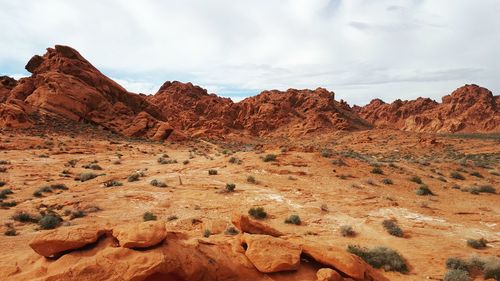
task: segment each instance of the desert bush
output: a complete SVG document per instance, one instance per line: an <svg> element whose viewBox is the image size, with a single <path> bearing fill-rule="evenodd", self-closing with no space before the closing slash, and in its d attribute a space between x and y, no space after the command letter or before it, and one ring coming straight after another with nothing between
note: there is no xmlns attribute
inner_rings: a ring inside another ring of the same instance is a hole
<svg viewBox="0 0 500 281"><path fill-rule="evenodd" d="M176 220L179 218L175 215L171 215L167 217L167 221L171 221Z"/></svg>
<svg viewBox="0 0 500 281"><path fill-rule="evenodd" d="M206 239L207 238L211 236L211 231L209 229L205 229L203 235Z"/></svg>
<svg viewBox="0 0 500 281"><path fill-rule="evenodd" d="M348 225L344 225L340 227L340 232L342 236L347 237L352 237L356 235L356 233L352 227L353 226Z"/></svg>
<svg viewBox="0 0 500 281"><path fill-rule="evenodd" d="M381 175L383 174L383 170L382 169L378 167L374 167L371 171L371 173L376 174L381 174Z"/></svg>
<svg viewBox="0 0 500 281"><path fill-rule="evenodd" d="M455 257L451 257L446 260L446 268L448 269L452 269L468 271L470 266L468 262L462 259Z"/></svg>
<svg viewBox="0 0 500 281"><path fill-rule="evenodd" d="M145 212L143 215L143 220L146 221L150 221L157 220L157 216L150 212Z"/></svg>
<svg viewBox="0 0 500 281"><path fill-rule="evenodd" d="M475 186L467 188L462 189L462 191L477 195L481 193L490 193L494 194L496 193L496 189L490 185L484 185L480 186Z"/></svg>
<svg viewBox="0 0 500 281"><path fill-rule="evenodd" d="M275 161L276 159L276 155L274 154L267 154L263 159L264 163L265 162Z"/></svg>
<svg viewBox="0 0 500 281"><path fill-rule="evenodd" d="M166 158L162 156L163 157L159 157L157 161L160 164L172 164L177 163L177 160L175 159Z"/></svg>
<svg viewBox="0 0 500 281"><path fill-rule="evenodd" d="M254 218L257 219L265 219L267 217L267 213L265 211L263 207L255 207L257 208L253 208L249 209L248 214Z"/></svg>
<svg viewBox="0 0 500 281"><path fill-rule="evenodd" d="M6 185L6 182L4 181L0 181L0 187L2 187Z"/></svg>
<svg viewBox="0 0 500 281"><path fill-rule="evenodd" d="M17 231L14 228L10 227L4 232L5 237L6 236L15 236L17 235Z"/></svg>
<svg viewBox="0 0 500 281"><path fill-rule="evenodd" d="M165 183L155 179L154 179L150 181L150 185L157 187L167 187L167 185Z"/></svg>
<svg viewBox="0 0 500 281"><path fill-rule="evenodd" d="M470 281L471 279L468 272L463 270L456 269L452 269L447 271L443 279L443 281Z"/></svg>
<svg viewBox="0 0 500 281"><path fill-rule="evenodd" d="M382 180L382 184L383 183L387 185L392 185L393 183L393 181L391 180L392 179L386 178Z"/></svg>
<svg viewBox="0 0 500 281"><path fill-rule="evenodd" d="M234 192L234 191L236 187L237 186L233 183L227 183L225 187L225 191L228 192Z"/></svg>
<svg viewBox="0 0 500 281"><path fill-rule="evenodd" d="M50 188L54 190L67 190L69 189L66 185L62 184L54 184L50 185Z"/></svg>
<svg viewBox="0 0 500 281"><path fill-rule="evenodd" d="M15 213L12 217L12 219L16 221L23 222L37 223L39 219L39 218L30 214L26 212L17 212L19 213Z"/></svg>
<svg viewBox="0 0 500 281"><path fill-rule="evenodd" d="M485 262L482 269L483 269L484 278L487 279L494 279L498 281L500 281L500 259L498 258L491 258L490 260Z"/></svg>
<svg viewBox="0 0 500 281"><path fill-rule="evenodd" d="M190 161L188 160L184 160L183 163L183 165L186 165L190 163Z"/></svg>
<svg viewBox="0 0 500 281"><path fill-rule="evenodd" d="M377 247L370 249L358 246L348 245L347 251L360 257L366 262L375 268L382 268L386 271L395 271L404 273L408 272L408 267L403 257L396 251L392 249L385 247Z"/></svg>
<svg viewBox="0 0 500 281"><path fill-rule="evenodd" d="M394 220L384 220L382 223L383 227L386 229L389 234L398 237L402 237L404 236L404 232L403 231L397 224Z"/></svg>
<svg viewBox="0 0 500 281"><path fill-rule="evenodd" d="M423 182L421 178L417 176L413 176L414 177L410 178L410 181L414 182L418 184L422 184Z"/></svg>
<svg viewBox="0 0 500 281"><path fill-rule="evenodd" d="M485 238L481 238L479 239L467 239L466 243L467 243L468 246L473 248L476 249L481 249L486 247L487 245L487 240L483 239Z"/></svg>
<svg viewBox="0 0 500 281"><path fill-rule="evenodd" d="M70 215L70 218L71 220L77 218L81 218L86 216L86 213L84 211L80 210L75 210L77 211L72 211Z"/></svg>
<svg viewBox="0 0 500 281"><path fill-rule="evenodd" d="M301 224L301 220L299 216L294 214L295 215L290 215L289 217L285 219L285 223L290 224L300 225Z"/></svg>
<svg viewBox="0 0 500 281"><path fill-rule="evenodd" d="M239 234L239 231L234 227L230 227L226 229L224 233L227 235L235 235Z"/></svg>
<svg viewBox="0 0 500 281"><path fill-rule="evenodd" d="M115 180L109 180L105 182L104 183L104 187L112 187L120 186L124 185L120 182Z"/></svg>
<svg viewBox="0 0 500 281"><path fill-rule="evenodd" d="M247 176L246 181L249 183L256 184L257 182L254 176L250 175L251 176Z"/></svg>
<svg viewBox="0 0 500 281"><path fill-rule="evenodd" d="M81 173L83 174L79 174L75 179L75 180L79 180L79 181L83 182L96 178L98 175L94 173Z"/></svg>
<svg viewBox="0 0 500 281"><path fill-rule="evenodd" d="M39 225L41 229L53 229L57 227L61 224L62 220L60 217L54 214L47 214L43 216L42 216L38 222Z"/></svg>
<svg viewBox="0 0 500 281"><path fill-rule="evenodd" d="M344 160L340 158L336 159L335 159L330 162L334 165L341 166L346 166L346 164Z"/></svg>
<svg viewBox="0 0 500 281"><path fill-rule="evenodd" d="M470 175L480 178L484 178L483 177L479 172L475 171L473 172L471 172Z"/></svg>
<svg viewBox="0 0 500 281"><path fill-rule="evenodd" d="M434 194L427 185L422 185L416 190L416 194L422 196L430 195L434 195Z"/></svg>
<svg viewBox="0 0 500 281"><path fill-rule="evenodd" d="M320 153L321 156L327 158L329 158L333 156L333 152L329 149L322 149Z"/></svg>
<svg viewBox="0 0 500 281"><path fill-rule="evenodd" d="M232 157L229 159L229 163L236 164L241 164L242 162L242 160L235 157Z"/></svg>
<svg viewBox="0 0 500 281"><path fill-rule="evenodd" d="M5 189L4 189L0 191L0 199L4 199L7 198L7 195L13 194L13 191L9 188Z"/></svg>
<svg viewBox="0 0 500 281"><path fill-rule="evenodd" d="M102 170L102 167L95 163L91 163L81 166L86 169L98 170Z"/></svg>
<svg viewBox="0 0 500 281"><path fill-rule="evenodd" d="M127 181L129 182L133 182L138 181L141 176L140 173L135 172L133 173L132 174L128 176Z"/></svg>
<svg viewBox="0 0 500 281"><path fill-rule="evenodd" d="M214 169L209 169L208 172L209 175L217 175L218 173L218 171Z"/></svg>
<svg viewBox="0 0 500 281"><path fill-rule="evenodd" d="M3 201L1 202L0 203L0 208L8 208L13 207L17 205L17 202L13 201L7 202Z"/></svg>
<svg viewBox="0 0 500 281"><path fill-rule="evenodd" d="M450 173L450 177L456 179L460 180L464 180L466 178L463 175L456 171L454 171Z"/></svg>

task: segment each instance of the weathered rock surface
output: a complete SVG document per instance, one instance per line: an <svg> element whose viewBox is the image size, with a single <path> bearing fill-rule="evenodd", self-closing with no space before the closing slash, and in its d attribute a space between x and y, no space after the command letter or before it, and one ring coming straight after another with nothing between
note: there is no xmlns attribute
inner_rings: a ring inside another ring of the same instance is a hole
<svg viewBox="0 0 500 281"><path fill-rule="evenodd" d="M317 281L342 281L344 280L342 276L336 271L330 268L322 268L318 270L316 275L317 277Z"/></svg>
<svg viewBox="0 0 500 281"><path fill-rule="evenodd" d="M135 224L119 226L113 229L113 235L119 242L122 247L129 248L143 248L150 247L156 245L164 240L167 234L165 223L161 221L148 221L139 224Z"/></svg>
<svg viewBox="0 0 500 281"><path fill-rule="evenodd" d="M65 227L54 230L44 232L33 239L28 245L37 253L43 256L48 257L56 255L68 250L73 250L78 249L92 243L95 243L102 234L104 234L105 230L100 229L95 226L74 226L70 227Z"/></svg>
<svg viewBox="0 0 500 281"><path fill-rule="evenodd" d="M421 132L445 132L449 133L462 132L500 132L500 119L499 96L493 96L492 92L485 88L475 85L466 85L457 89L449 95L443 96L441 104L429 99L419 98L415 100L407 101L397 100L390 104L385 103L378 99L373 100L367 105L363 107L354 107L354 110L363 118L380 128L390 128Z"/></svg>
<svg viewBox="0 0 500 281"><path fill-rule="evenodd" d="M293 270L297 270L300 265L300 258L301 250L300 246L285 240L266 235L255 235L243 234L241 241L246 244L247 248L245 254L260 272L269 273Z"/></svg>
<svg viewBox="0 0 500 281"><path fill-rule="evenodd" d="M237 227L240 231L252 234L263 234L278 237L283 235L283 233L260 221L253 219L246 215L234 215L232 219L233 224Z"/></svg>

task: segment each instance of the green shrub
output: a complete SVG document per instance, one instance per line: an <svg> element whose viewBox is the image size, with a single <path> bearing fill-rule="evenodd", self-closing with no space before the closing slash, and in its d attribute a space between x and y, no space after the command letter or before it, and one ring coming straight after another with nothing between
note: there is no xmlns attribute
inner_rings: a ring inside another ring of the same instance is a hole
<svg viewBox="0 0 500 281"><path fill-rule="evenodd" d="M397 224L394 220L384 220L382 223L383 227L386 229L389 234L398 237L402 237L404 236L404 232L403 231Z"/></svg>
<svg viewBox="0 0 500 281"><path fill-rule="evenodd" d="M487 240L483 239L485 238L481 238L479 239L467 239L467 241L466 241L468 246L473 248L476 249L481 249L486 247L487 245Z"/></svg>
<svg viewBox="0 0 500 281"><path fill-rule="evenodd" d="M276 155L274 154L267 154L263 159L264 163L265 162L275 161L276 159Z"/></svg>
<svg viewBox="0 0 500 281"><path fill-rule="evenodd" d="M98 175L94 173L82 173L77 176L76 180L78 180L82 182L83 182L96 178Z"/></svg>
<svg viewBox="0 0 500 281"><path fill-rule="evenodd" d="M300 225L301 224L301 220L299 216L294 214L295 215L290 215L286 220L285 218L285 223L290 224Z"/></svg>
<svg viewBox="0 0 500 281"><path fill-rule="evenodd" d="M145 212L143 215L143 220L146 221L150 221L157 220L157 216L150 212Z"/></svg>
<svg viewBox="0 0 500 281"><path fill-rule="evenodd" d="M422 196L430 195L434 195L434 194L427 185L422 185L416 190L416 194Z"/></svg>
<svg viewBox="0 0 500 281"><path fill-rule="evenodd" d="M235 235L239 234L239 231L234 227L230 227L226 229L224 233L227 235Z"/></svg>
<svg viewBox="0 0 500 281"><path fill-rule="evenodd" d="M4 233L5 236L15 236L17 235L17 231L13 228L11 228L9 227Z"/></svg>
<svg viewBox="0 0 500 281"><path fill-rule="evenodd" d="M371 171L371 173L376 174L381 174L381 175L383 174L383 170L382 169L378 167L374 167Z"/></svg>
<svg viewBox="0 0 500 281"><path fill-rule="evenodd" d="M347 251L360 257L366 262L375 268L382 268L386 271L395 271L404 273L408 273L408 268L404 259L398 252L392 249L384 247L377 247L370 249L362 247L357 246L349 245Z"/></svg>
<svg viewBox="0 0 500 281"><path fill-rule="evenodd" d="M494 194L496 193L496 189L490 185L481 185L483 186L479 186L478 191L478 192L483 193L490 193Z"/></svg>
<svg viewBox="0 0 500 281"><path fill-rule="evenodd" d="M493 258L490 260L485 262L484 266L483 267L484 278L486 279L490 279L491 278L500 281L500 259L498 258Z"/></svg>
<svg viewBox="0 0 500 281"><path fill-rule="evenodd" d="M471 279L468 272L463 270L456 269L452 269L447 271L443 279L443 281L470 281Z"/></svg>
<svg viewBox="0 0 500 281"><path fill-rule="evenodd" d="M167 185L165 183L155 179L154 179L150 181L150 185L157 187L167 187Z"/></svg>
<svg viewBox="0 0 500 281"><path fill-rule="evenodd" d="M392 185L393 183L393 181L391 180L392 179L386 178L382 180L382 184L383 183L387 185Z"/></svg>
<svg viewBox="0 0 500 281"><path fill-rule="evenodd" d="M67 190L69 189L66 185L62 184L54 184L50 185L50 188L54 190Z"/></svg>
<svg viewBox="0 0 500 281"><path fill-rule="evenodd" d="M234 191L236 187L237 186L233 183L227 183L225 187L225 191L228 192L234 192Z"/></svg>
<svg viewBox="0 0 500 281"><path fill-rule="evenodd" d="M77 218L81 218L86 216L86 213L84 211L80 210L76 210L76 211L71 212L70 217L71 220Z"/></svg>
<svg viewBox="0 0 500 281"><path fill-rule="evenodd" d="M470 173L470 175L480 178L484 178L483 177L480 173L475 171L475 172Z"/></svg>
<svg viewBox="0 0 500 281"><path fill-rule="evenodd" d="M356 235L356 233L352 227L353 226L346 225L344 225L340 227L340 232L342 236L347 237L352 237Z"/></svg>
<svg viewBox="0 0 500 281"><path fill-rule="evenodd" d="M417 176L413 176L414 177L410 178L410 181L414 182L418 184L422 184L423 182L421 178Z"/></svg>
<svg viewBox="0 0 500 281"><path fill-rule="evenodd" d="M209 169L208 172L209 175L217 175L218 173L218 171L214 169Z"/></svg>
<svg viewBox="0 0 500 281"><path fill-rule="evenodd" d="M254 218L257 219L265 219L267 217L267 213L265 211L263 207L255 207L257 208L253 208L249 209L248 214Z"/></svg>
<svg viewBox="0 0 500 281"><path fill-rule="evenodd" d="M464 180L466 178L463 175L456 171L454 171L450 173L450 177L456 179L460 180Z"/></svg>
<svg viewBox="0 0 500 281"><path fill-rule="evenodd" d="M171 215L167 217L167 221L171 221L176 220L179 218L175 215Z"/></svg>
<svg viewBox="0 0 500 281"><path fill-rule="evenodd" d="M452 270L452 269L459 270L468 271L469 269L469 265L466 261L456 257L451 257L446 260L446 268Z"/></svg>
<svg viewBox="0 0 500 281"><path fill-rule="evenodd" d="M57 227L61 224L62 221L60 217L55 215L56 214L47 214L43 216L42 216L38 222L39 225L41 229L53 229Z"/></svg>
<svg viewBox="0 0 500 281"><path fill-rule="evenodd" d="M13 201L7 202L3 201L1 202L0 203L0 208L8 208L13 207L17 205L17 202Z"/></svg>

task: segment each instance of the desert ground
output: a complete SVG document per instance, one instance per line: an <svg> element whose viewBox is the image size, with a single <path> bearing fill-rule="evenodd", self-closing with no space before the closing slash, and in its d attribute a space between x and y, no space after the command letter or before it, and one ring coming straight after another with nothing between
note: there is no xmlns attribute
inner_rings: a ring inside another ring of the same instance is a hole
<svg viewBox="0 0 500 281"><path fill-rule="evenodd" d="M26 212L34 217L50 213L60 218L57 229L80 225L113 226L144 221L145 212L166 224L167 231L177 231L208 243L228 236L227 229L232 227L231 217L238 214L247 214L250 208L263 207L269 216L262 221L293 239L299 237L346 249L350 245L372 248L382 246L395 250L403 257L408 267L408 273L377 270L389 280L442 280L446 272L446 260L451 257L500 257L500 199L498 192L500 177L500 139L498 135L451 135L378 130L356 132L340 132L330 135L317 135L306 140L273 140L250 138L240 141L215 141L209 139L179 142L159 142L130 139L114 135L95 133L76 134L4 132L0 135L1 188L3 196L0 214L2 235L0 239L0 269L7 280L26 280L26 276L42 278L47 267L56 260L42 258L30 248L29 243L35 236L46 231L40 221L22 222L15 216ZM316 270L303 270L296 280L316 280ZM400 233L391 236L383 225L383 220L391 220ZM485 240L485 247L470 247L467 239ZM274 273L267 276L273 280L287 280L287 274ZM283 222L292 215L300 217L299 224ZM90 172L96 177L85 181L75 180ZM421 195L425 184L432 194ZM473 280L484 280L481 273L476 273Z"/></svg>

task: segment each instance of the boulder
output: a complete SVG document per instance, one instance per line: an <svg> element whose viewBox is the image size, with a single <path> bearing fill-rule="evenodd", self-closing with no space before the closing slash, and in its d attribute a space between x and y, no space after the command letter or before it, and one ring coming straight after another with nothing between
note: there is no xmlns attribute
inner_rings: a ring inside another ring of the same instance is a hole
<svg viewBox="0 0 500 281"><path fill-rule="evenodd" d="M343 281L344 279L338 272L330 268L322 268L318 270L316 274L317 278L317 281Z"/></svg>
<svg viewBox="0 0 500 281"><path fill-rule="evenodd" d="M118 240L121 246L127 248L145 248L153 246L158 244L163 241L166 237L167 233L165 223L160 221L148 221L137 224L132 224L124 225L113 228L112 232L114 237Z"/></svg>
<svg viewBox="0 0 500 281"><path fill-rule="evenodd" d="M47 257L54 256L66 251L71 250L78 249L92 243L95 243L101 235L105 233L106 231L95 226L73 226L69 227L65 227L43 232L32 239L29 245L34 251L43 256Z"/></svg>
<svg viewBox="0 0 500 281"><path fill-rule="evenodd" d="M242 243L246 244L247 249L246 249L245 254L258 270L263 273L269 273L294 270L298 269L300 265L300 261L301 249L298 245L280 238L278 238L266 235L257 235L243 234L241 238Z"/></svg>
<svg viewBox="0 0 500 281"><path fill-rule="evenodd" d="M252 234L264 234L276 237L282 236L283 233L271 227L260 221L253 219L246 215L237 214L233 216L232 221L233 223L240 231Z"/></svg>

